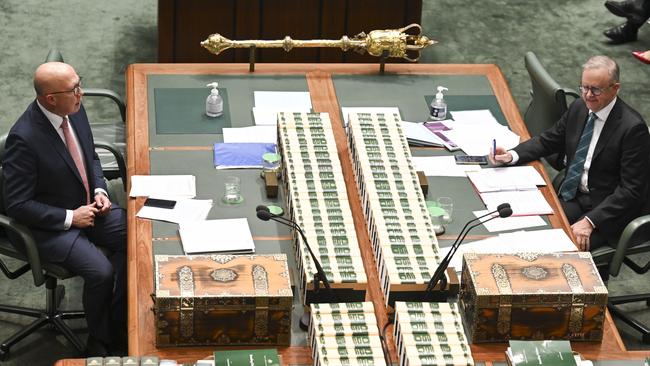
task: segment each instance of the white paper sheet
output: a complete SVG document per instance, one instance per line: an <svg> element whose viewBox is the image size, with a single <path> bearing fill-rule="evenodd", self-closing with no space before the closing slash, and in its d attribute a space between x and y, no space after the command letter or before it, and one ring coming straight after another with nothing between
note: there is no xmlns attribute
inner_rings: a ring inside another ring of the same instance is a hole
<svg viewBox="0 0 650 366"><path fill-rule="evenodd" d="M440 132L446 137L452 141L468 155L487 155L491 152L493 145L493 140L496 140L496 144L506 149L510 149L518 145L520 137L512 132L506 127L501 125L485 123L487 124L475 124L469 125L457 124L453 124L451 130Z"/></svg>
<svg viewBox="0 0 650 366"><path fill-rule="evenodd" d="M459 124L480 124L493 123L500 124L492 114L490 110L486 109L481 110L474 110L454 111L450 111L451 114L455 122Z"/></svg>
<svg viewBox="0 0 650 366"><path fill-rule="evenodd" d="M414 166L417 171L423 171L426 176L438 176L461 177L466 177L468 171L472 171L481 170L480 165L468 165L456 164L455 160L453 156L431 156L427 157L411 157Z"/></svg>
<svg viewBox="0 0 650 366"><path fill-rule="evenodd" d="M293 107L289 106L290 107L253 107L253 111L254 121L257 126L277 126L277 114L280 112L302 112L307 113L311 112L311 108L306 107L294 106Z"/></svg>
<svg viewBox="0 0 650 366"><path fill-rule="evenodd" d="M288 107L289 109L293 108L310 109L312 108L310 93L308 92L292 91L254 91L254 106L259 107L274 108L279 109Z"/></svg>
<svg viewBox="0 0 650 366"><path fill-rule="evenodd" d="M491 216L486 217L481 219L481 221L489 232L495 232L521 229L531 227L546 226L546 223L541 216L532 215L530 216L513 216L505 218L498 217L485 223ZM483 216L489 212L487 209L482 211L474 211L473 214L477 217Z"/></svg>
<svg viewBox="0 0 650 366"><path fill-rule="evenodd" d="M238 218L236 219L208 220L204 221L182 222L179 226L179 231L183 247L185 253L192 253L227 252L250 253L255 252L255 247L251 232L246 218Z"/></svg>
<svg viewBox="0 0 650 366"><path fill-rule="evenodd" d="M509 203L513 211L513 216L537 215L552 214L553 210L540 191L538 189L534 190L512 191L490 192L480 193L480 196L489 211L496 210L497 206L503 203Z"/></svg>
<svg viewBox="0 0 650 366"><path fill-rule="evenodd" d="M514 253L537 252L541 253L570 252L577 251L577 247L574 244L562 229L543 229L545 230L525 231L520 231L512 233L505 233L482 240L466 243L460 246L452 259L450 263L450 267L454 267L456 271L461 272L462 258L463 254L472 252L479 253ZM450 247L440 248L442 258L446 256Z"/></svg>
<svg viewBox="0 0 650 366"><path fill-rule="evenodd" d="M513 166L511 167L487 168L480 171L468 173L468 177L478 192L488 192L514 190L520 190L537 189L537 186L541 186L546 185L542 177L533 166Z"/></svg>
<svg viewBox="0 0 650 366"><path fill-rule="evenodd" d="M137 217L163 221L176 223L180 223L186 221L196 221L205 220L213 205L213 200L178 199L173 209L158 208L158 207L143 206L137 214Z"/></svg>
<svg viewBox="0 0 650 366"><path fill-rule="evenodd" d="M131 186L130 197L137 197L141 196L150 197L165 198L175 200L181 198L194 198L196 195L196 189L195 176L191 175L133 175L131 178Z"/></svg>
<svg viewBox="0 0 650 366"><path fill-rule="evenodd" d="M265 126L254 126L235 128L223 128L223 133L224 143L277 143L277 127L269 125L269 126L263 125Z"/></svg>

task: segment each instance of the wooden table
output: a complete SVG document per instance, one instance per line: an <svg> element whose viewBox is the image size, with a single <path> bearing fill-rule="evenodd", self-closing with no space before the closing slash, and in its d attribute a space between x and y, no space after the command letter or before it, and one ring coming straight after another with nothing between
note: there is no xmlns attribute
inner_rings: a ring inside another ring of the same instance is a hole
<svg viewBox="0 0 650 366"><path fill-rule="evenodd" d="M387 317L363 214L357 194L344 131L339 112L339 105L332 75L339 74L371 75L377 73L378 65L312 64L259 64L255 75L305 75L314 110L330 114L349 197L368 280L367 300L374 302L378 324L385 324ZM150 221L135 218L135 214L142 205L143 198L129 199L128 213L129 355L152 355L187 362L205 358L211 355L215 347L156 348L154 316L151 310L153 287L152 225ZM138 64L129 66L126 77L127 85L127 106L128 174L149 174L151 169L149 140L148 75L248 75L248 64ZM511 129L525 139L530 137L503 76L496 65L454 65L390 64L385 66L387 75L441 75L445 77L457 75L482 75L486 78ZM648 352L627 352L609 314L607 314L603 343L589 343L573 342L573 349L583 354L586 359L642 359ZM553 227L562 227L568 234L570 230L550 181L540 164L536 162L535 167L541 171L548 185L542 189L544 195L559 215L549 215L548 219ZM471 345L475 361L503 361L506 343ZM278 348L285 364L311 364L310 350L306 347L294 347ZM390 327L388 333L388 343L391 347L391 357L397 359ZM61 360L56 365L82 365L81 360ZM210 149L205 146L177 146L172 149Z"/></svg>

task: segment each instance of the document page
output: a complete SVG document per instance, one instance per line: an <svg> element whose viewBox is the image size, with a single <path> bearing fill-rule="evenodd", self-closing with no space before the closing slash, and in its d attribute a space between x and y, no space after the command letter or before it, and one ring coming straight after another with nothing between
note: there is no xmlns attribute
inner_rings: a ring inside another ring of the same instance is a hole
<svg viewBox="0 0 650 366"><path fill-rule="evenodd" d="M195 176L191 175L133 175L131 178L131 186L130 197L137 197L141 196L173 199L178 198L194 198L196 195L196 189Z"/></svg>
<svg viewBox="0 0 650 366"><path fill-rule="evenodd" d="M253 112L254 120L256 125L271 125L275 126L277 123L277 112L310 112L312 108L311 100L309 92L287 91L254 91L254 103Z"/></svg>
<svg viewBox="0 0 650 366"><path fill-rule="evenodd" d="M277 127L274 125L265 126L254 126L234 128L223 128L223 135L224 143L271 143L273 144L277 143Z"/></svg>
<svg viewBox="0 0 650 366"><path fill-rule="evenodd" d="M547 225L541 216L535 215L529 216L512 216L505 218L498 217L485 223L491 216L486 217L481 219L481 221L489 232L494 232L512 230L521 229L530 227L545 226ZM477 218L487 214L489 210L485 210L481 211L474 211L473 213Z"/></svg>
<svg viewBox="0 0 650 366"><path fill-rule="evenodd" d="M245 218L238 218L236 219L206 220L205 221L181 222L179 226L179 231L183 247L185 253L198 253L223 252L252 253L255 249L254 243L247 219Z"/></svg>
<svg viewBox="0 0 650 366"><path fill-rule="evenodd" d="M553 214L553 210L546 200L542 193L537 189L533 190L513 191L489 192L480 193L481 198L489 211L494 211L498 205L505 203L509 203L513 211L513 216L538 215Z"/></svg>
<svg viewBox="0 0 650 366"><path fill-rule="evenodd" d="M468 172L480 170L482 169L480 165L465 164L456 164L454 156L430 156L428 157L412 157L412 161L414 166L417 171L423 171L426 176L438 176L461 177L467 177Z"/></svg>
<svg viewBox="0 0 650 366"><path fill-rule="evenodd" d="M497 236L477 241L466 243L460 246L451 261L450 267L454 267L457 272L461 271L463 253L505 253L509 254L520 253L544 253L567 252L577 251L577 247L574 244L562 229L543 229L545 230L523 231L519 231L511 233L503 233ZM450 247L440 248L441 254L443 257L449 252Z"/></svg>
<svg viewBox="0 0 650 366"><path fill-rule="evenodd" d="M176 223L180 223L184 221L196 221L205 220L213 205L213 200L177 199L176 204L173 209L145 206L144 205L136 215L137 217Z"/></svg>
<svg viewBox="0 0 650 366"><path fill-rule="evenodd" d="M488 192L514 190L522 190L537 189L537 186L542 186L546 183L534 167L530 166L513 166L511 167L488 168L473 172L467 174L472 183L479 192Z"/></svg>

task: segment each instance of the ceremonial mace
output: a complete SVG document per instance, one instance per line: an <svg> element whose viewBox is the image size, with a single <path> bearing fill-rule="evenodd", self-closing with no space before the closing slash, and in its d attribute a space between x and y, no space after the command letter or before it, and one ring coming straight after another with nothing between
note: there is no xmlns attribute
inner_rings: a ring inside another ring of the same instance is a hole
<svg viewBox="0 0 650 366"><path fill-rule="evenodd" d="M228 48L251 48L251 71L254 71L254 48L281 48L288 52L294 48L337 47L345 51L352 50L362 54L366 52L371 55L381 57L381 71L383 71L383 65L386 57L401 58L413 62L417 61L421 55L421 50L438 42L420 34L422 30L420 25L414 23L405 27L397 29L374 30L367 34L362 32L351 38L345 35L339 40L294 40L288 36L281 40L247 40L233 41L219 34L213 34L200 44L216 56ZM417 34L407 34L406 31L416 29ZM413 58L408 55L409 50L418 56Z"/></svg>

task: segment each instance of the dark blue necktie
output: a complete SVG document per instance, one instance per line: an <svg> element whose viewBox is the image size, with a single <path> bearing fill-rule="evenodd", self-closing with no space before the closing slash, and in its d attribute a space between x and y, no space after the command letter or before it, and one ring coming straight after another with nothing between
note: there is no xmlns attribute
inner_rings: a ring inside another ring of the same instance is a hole
<svg viewBox="0 0 650 366"><path fill-rule="evenodd" d="M564 201L568 201L574 198L577 192L577 189L580 183L581 177L584 169L584 165L592 138L595 121L597 117L593 112L590 114L581 136L573 159L569 167L568 167L565 179L560 189L559 194Z"/></svg>

